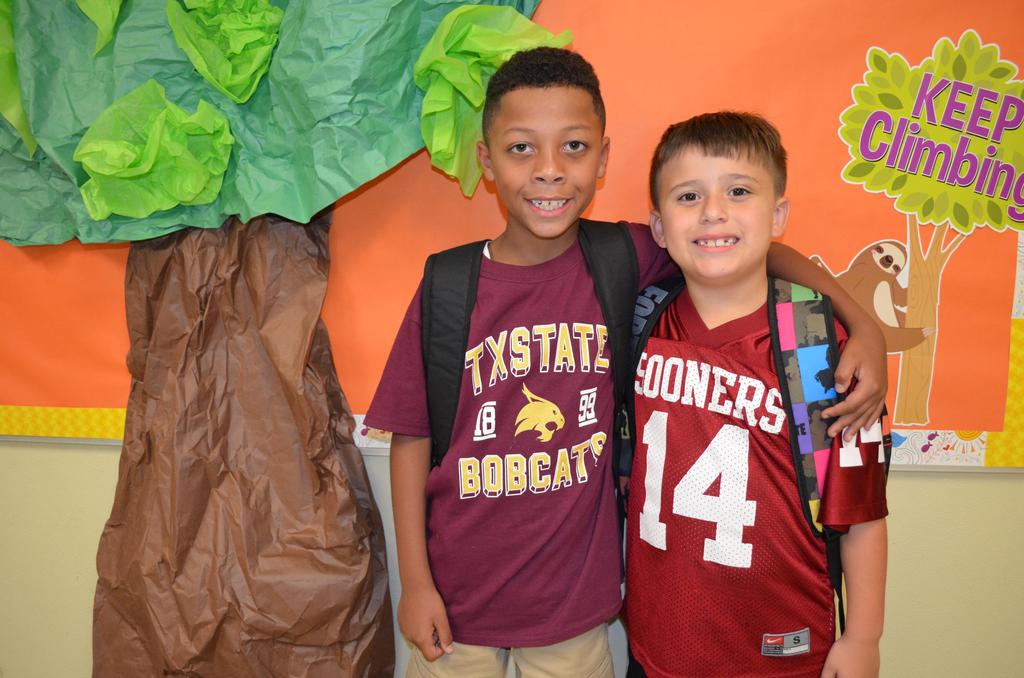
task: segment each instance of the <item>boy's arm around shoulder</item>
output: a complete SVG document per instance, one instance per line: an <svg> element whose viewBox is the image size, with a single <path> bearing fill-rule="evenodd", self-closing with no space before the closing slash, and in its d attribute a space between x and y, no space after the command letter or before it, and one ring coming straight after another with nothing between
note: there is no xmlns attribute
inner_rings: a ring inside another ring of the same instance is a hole
<svg viewBox="0 0 1024 678"><path fill-rule="evenodd" d="M885 517L868 522L852 525L847 533L841 537L840 547L846 584L847 622L845 633L835 642L825 662L821 678L876 678L879 674L879 642L883 629L886 572L887 566L887 529Z"/></svg>
<svg viewBox="0 0 1024 678"><path fill-rule="evenodd" d="M857 386L844 401L822 412L826 418L837 418L829 427L829 435L836 436L846 428L846 440L852 440L857 431L878 419L885 404L885 396L888 384L885 341L880 329L875 322L853 299L828 272L815 265L797 251L780 243L772 243L767 260L769 274L816 290L830 297L836 314L843 322L849 333L849 339L841 354L835 375L836 389L842 393L849 389L854 379Z"/></svg>
<svg viewBox="0 0 1024 678"><path fill-rule="evenodd" d="M425 487L430 468L430 438L393 434L390 455L391 488L400 578L402 589L398 610L398 619L401 632L414 644L429 662L452 650L452 638L445 607L432 578L426 548L426 502Z"/></svg>

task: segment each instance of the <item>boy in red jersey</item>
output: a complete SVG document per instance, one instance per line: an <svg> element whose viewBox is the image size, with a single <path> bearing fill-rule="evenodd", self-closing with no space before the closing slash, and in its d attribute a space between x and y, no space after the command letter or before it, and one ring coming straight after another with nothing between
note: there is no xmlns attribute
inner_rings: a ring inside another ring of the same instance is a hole
<svg viewBox="0 0 1024 678"><path fill-rule="evenodd" d="M729 112L700 115L668 128L655 152L651 170L652 234L684 272L687 287L664 311L642 351L635 378L637 443L628 508L626 616L632 655L630 676L673 677L877 677L883 615L886 560L885 467L873 435L858 435L856 445L835 440L827 459L819 522L841 532L841 550L847 584L849 621L844 635L835 643L834 606L823 540L816 538L807 524L796 480L788 424L773 359L767 310L768 286L766 258L772 238L782 236L788 217L785 152L775 128L758 116Z"/></svg>
<svg viewBox="0 0 1024 678"><path fill-rule="evenodd" d="M621 607L621 551L612 477L610 438L620 394L614 392L608 328L579 240L580 217L592 199L606 163L605 111L596 75L583 57L566 50L543 48L518 53L491 77L483 113L484 142L479 148L483 170L507 212L507 224L484 249L465 347L465 364L450 445L440 464L431 469L431 429L421 341L421 291L417 291L399 332L365 423L394 433L391 449L391 479L401 585L398 619L403 634L415 645L408 676L502 676L511 661L522 676L611 676L606 623ZM643 227L629 224L628 233L635 250L640 290L676 268ZM827 284L818 268L793 256L778 266L808 284ZM874 410L885 387L861 395L859 407L846 407L852 421ZM859 363L867 365L876 385L884 384L884 367L863 349Z"/></svg>

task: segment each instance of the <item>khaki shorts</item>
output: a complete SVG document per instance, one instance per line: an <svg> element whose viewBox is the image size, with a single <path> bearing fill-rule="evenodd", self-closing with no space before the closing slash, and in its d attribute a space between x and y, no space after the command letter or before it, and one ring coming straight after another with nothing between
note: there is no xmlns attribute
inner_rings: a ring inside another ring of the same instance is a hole
<svg viewBox="0 0 1024 678"><path fill-rule="evenodd" d="M608 638L607 624L602 623L598 627L561 643L541 647L501 648L454 643L454 652L428 663L417 648L413 647L405 678L505 678L510 659L519 678L614 678L612 659Z"/></svg>

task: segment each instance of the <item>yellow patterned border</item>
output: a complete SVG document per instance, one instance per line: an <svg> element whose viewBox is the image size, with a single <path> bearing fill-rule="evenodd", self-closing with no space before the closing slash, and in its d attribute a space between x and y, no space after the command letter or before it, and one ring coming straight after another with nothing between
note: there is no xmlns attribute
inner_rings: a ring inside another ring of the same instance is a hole
<svg viewBox="0 0 1024 678"><path fill-rule="evenodd" d="M1024 319L1013 318L1011 322L1011 337L1007 399L1005 410L1003 432L988 432L985 456L985 466L1024 467L1024 380L1024 324Z"/></svg>
<svg viewBox="0 0 1024 678"><path fill-rule="evenodd" d="M15 436L106 439L122 439L124 431L126 410L122 408L75 408L6 406L0 405L0 436Z"/></svg>

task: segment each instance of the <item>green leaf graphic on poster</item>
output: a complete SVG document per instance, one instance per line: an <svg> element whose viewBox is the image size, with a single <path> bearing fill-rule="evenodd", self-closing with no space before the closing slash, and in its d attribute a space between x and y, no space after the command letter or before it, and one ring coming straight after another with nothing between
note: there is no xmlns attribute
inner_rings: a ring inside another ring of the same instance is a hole
<svg viewBox="0 0 1024 678"><path fill-rule="evenodd" d="M190 114L166 99L164 88L152 79L118 100L99 116L82 138L73 157L81 163L91 178L80 187L89 215L98 221L114 214L139 218L180 205L200 205L212 202L218 195L234 141L225 116L201 99L195 112Z"/></svg>
<svg viewBox="0 0 1024 678"><path fill-rule="evenodd" d="M901 269L908 273L906 314L897 330L909 329L923 333L917 345L891 350L903 354L893 422L898 425L925 425L930 422L929 403L934 365L941 279L948 260L975 228L1024 230L1024 83L1012 79L1019 73L1017 65L1001 59L998 45L983 43L975 31L967 29L956 43L944 36L935 43L931 55L914 67L901 54L874 47L867 52L864 80L852 88L852 105L840 114L839 136L849 149L850 159L841 173L845 181L894 199L894 208L907 215L907 241ZM936 227L927 242L922 237L921 224L931 224Z"/></svg>
<svg viewBox="0 0 1024 678"><path fill-rule="evenodd" d="M269 66L285 11L264 0L184 0L184 9L180 0L166 0L167 18L178 45L188 56L198 72L215 87L238 104L249 100Z"/></svg>
<svg viewBox="0 0 1024 678"><path fill-rule="evenodd" d="M979 226L1024 228L1024 205L1014 203L1014 180L1018 174L1013 154L1024 151L1024 105L1020 98L1020 81L1011 80L1019 71L1013 63L1000 60L997 45L982 45L979 36L969 29L955 46L947 37L937 43L931 57L912 68L902 55L874 48L869 51L864 83L854 86L854 103L841 114L840 136L847 144L851 157L842 174L846 180L895 198L902 194L922 192L935 198L927 215L923 205L913 213L921 220L936 224L950 221L955 229L967 235ZM1019 214L1018 219L992 219L988 203L994 202L1003 216L1012 210ZM898 172L902 179L899 184L874 179L880 172ZM973 73L984 73L984 84L963 79ZM969 214L984 214L984 221L978 222ZM954 203L963 207L957 214L952 213Z"/></svg>
<svg viewBox="0 0 1024 678"><path fill-rule="evenodd" d="M117 20L122 4L122 0L75 0L79 8L95 25L97 30L94 53L98 53L109 43L113 36Z"/></svg>
<svg viewBox="0 0 1024 678"><path fill-rule="evenodd" d="M482 175L476 155L476 143L482 139L481 116L487 85L493 72L517 51L541 46L564 47L573 40L570 30L554 35L509 7L466 6L454 10L447 15L421 53L414 67L415 83L425 91L421 121L422 136L434 165L458 180L464 196L472 195Z"/></svg>

